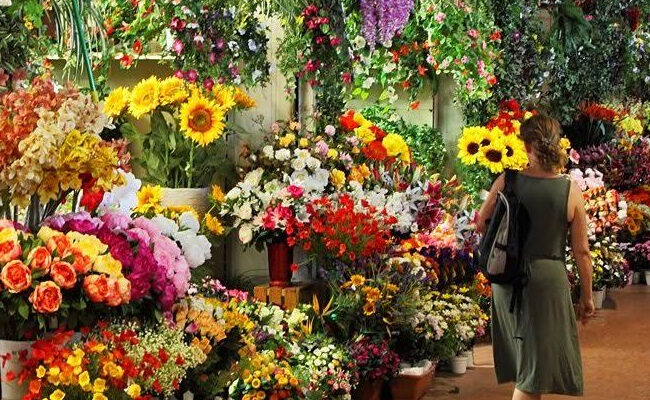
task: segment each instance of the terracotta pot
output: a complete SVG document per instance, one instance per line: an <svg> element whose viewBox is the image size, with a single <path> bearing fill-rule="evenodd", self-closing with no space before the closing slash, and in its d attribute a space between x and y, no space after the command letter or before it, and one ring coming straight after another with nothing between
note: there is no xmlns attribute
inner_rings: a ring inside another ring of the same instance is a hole
<svg viewBox="0 0 650 400"><path fill-rule="evenodd" d="M384 383L384 380L376 380L370 381L365 379L360 382L355 390L352 394L352 400L381 400L382 391Z"/></svg>
<svg viewBox="0 0 650 400"><path fill-rule="evenodd" d="M290 285L292 275L291 266L293 262L293 248L286 243L286 239L281 241L278 241L267 243L267 251L270 282L270 286L277 287L286 287Z"/></svg>
<svg viewBox="0 0 650 400"><path fill-rule="evenodd" d="M399 375L390 380L389 384L392 397L393 400L419 400L426 394L431 385L431 383L435 374L435 364L432 364L430 368L421 375Z"/></svg>
<svg viewBox="0 0 650 400"><path fill-rule="evenodd" d="M191 206L201 217L210 209L209 192L209 188L163 188L162 191L163 195L162 202L162 207L170 207Z"/></svg>
<svg viewBox="0 0 650 400"><path fill-rule="evenodd" d="M34 343L30 341L20 341L0 340L0 355L4 356L11 353L11 357L6 360L6 362L0 363L0 373L2 381L1 386L2 400L20 400L28 391L28 381L19 386L17 378L9 382L7 375L10 371L17 377L22 370L24 365L19 359L19 354L24 351L27 351L27 357L31 352L31 345Z"/></svg>

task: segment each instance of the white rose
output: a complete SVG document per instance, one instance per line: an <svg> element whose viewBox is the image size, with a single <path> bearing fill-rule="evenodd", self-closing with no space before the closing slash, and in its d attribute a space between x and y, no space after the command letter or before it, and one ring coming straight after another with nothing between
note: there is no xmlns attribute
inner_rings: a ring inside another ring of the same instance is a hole
<svg viewBox="0 0 650 400"><path fill-rule="evenodd" d="M263 155L267 158L272 159L274 158L274 150L272 146L271 145L267 145L263 147L262 151Z"/></svg>
<svg viewBox="0 0 650 400"><path fill-rule="evenodd" d="M293 160L292 160L291 164L292 168L296 171L301 171L305 169L306 165L305 159L297 158Z"/></svg>
<svg viewBox="0 0 650 400"><path fill-rule="evenodd" d="M244 182L252 186L257 186L260 182L264 171L262 168L258 168L248 173L244 179Z"/></svg>
<svg viewBox="0 0 650 400"><path fill-rule="evenodd" d="M361 49L365 47L367 42L366 43L366 39L363 36L359 35L354 38L354 42L353 40L356 49Z"/></svg>
<svg viewBox="0 0 650 400"><path fill-rule="evenodd" d="M295 149L294 152L295 157L299 159L306 160L311 157L311 155L309 151L305 149Z"/></svg>
<svg viewBox="0 0 650 400"><path fill-rule="evenodd" d="M318 169L321 165L321 161L315 158L310 156L306 161L306 164L309 169L314 170Z"/></svg>
<svg viewBox="0 0 650 400"><path fill-rule="evenodd" d="M194 213L190 212L184 212L179 219L179 225L184 228L188 229L194 233L198 232L200 228L200 224Z"/></svg>
<svg viewBox="0 0 650 400"><path fill-rule="evenodd" d="M280 149L275 152L275 158L279 161L286 161L290 159L291 155L291 153L289 149Z"/></svg>
<svg viewBox="0 0 650 400"><path fill-rule="evenodd" d="M238 198L241 194L241 190L239 187L235 187L229 191L226 196L226 199L230 200L234 200Z"/></svg>
<svg viewBox="0 0 650 400"><path fill-rule="evenodd" d="M251 203L245 203L237 209L235 211L235 215L241 219L244 220L248 220L252 218L252 208L250 204Z"/></svg>
<svg viewBox="0 0 650 400"><path fill-rule="evenodd" d="M253 238L253 232L250 224L245 224L240 227L238 234L240 240L243 244L247 244L251 242Z"/></svg>

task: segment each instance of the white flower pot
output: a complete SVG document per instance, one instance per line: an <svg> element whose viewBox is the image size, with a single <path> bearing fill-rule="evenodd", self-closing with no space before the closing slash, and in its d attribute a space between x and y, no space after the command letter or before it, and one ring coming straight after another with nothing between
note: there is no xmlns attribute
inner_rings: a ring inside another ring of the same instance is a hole
<svg viewBox="0 0 650 400"><path fill-rule="evenodd" d="M210 209L209 188L162 188L162 207L171 207L190 206L202 217Z"/></svg>
<svg viewBox="0 0 650 400"><path fill-rule="evenodd" d="M465 374L467 369L467 365L468 359L466 356L456 356L451 359L450 363L452 372L455 374Z"/></svg>
<svg viewBox="0 0 650 400"><path fill-rule="evenodd" d="M20 341L0 340L0 355L5 356L8 352L12 355L4 364L0 363L1 386L2 400L20 400L28 391L28 382L24 382L22 386L18 384L17 378L23 367L23 362L19 361L19 354L27 349L28 357L31 352L31 345L35 342L29 341ZM12 372L16 378L9 383L7 376L8 372Z"/></svg>
<svg viewBox="0 0 650 400"><path fill-rule="evenodd" d="M650 270L646 270L645 273L645 281L647 286L650 286Z"/></svg>
<svg viewBox="0 0 650 400"><path fill-rule="evenodd" d="M605 296L605 291L603 290L598 290L593 292L593 296L595 308L598 309L602 309Z"/></svg>
<svg viewBox="0 0 650 400"><path fill-rule="evenodd" d="M640 284L641 282L642 272L636 271L634 273L633 271L632 284Z"/></svg>
<svg viewBox="0 0 650 400"><path fill-rule="evenodd" d="M467 362L467 367L470 368L474 368L474 362L473 353L473 349L471 349L461 353L462 356L467 357L468 361Z"/></svg>

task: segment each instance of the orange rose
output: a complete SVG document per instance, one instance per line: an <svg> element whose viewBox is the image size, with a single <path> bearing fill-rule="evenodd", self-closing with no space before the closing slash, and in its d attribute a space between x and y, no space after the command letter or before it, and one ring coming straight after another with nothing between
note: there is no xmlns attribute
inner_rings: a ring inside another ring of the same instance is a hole
<svg viewBox="0 0 650 400"><path fill-rule="evenodd" d="M12 293L19 293L29 288L32 282L30 269L20 260L15 260L7 263L2 269L0 275L0 279L5 287Z"/></svg>
<svg viewBox="0 0 650 400"><path fill-rule="evenodd" d="M51 281L46 281L41 283L35 288L33 293L29 296L29 300L32 304L35 310L40 313L54 313L58 310L62 302L62 294L58 285Z"/></svg>
<svg viewBox="0 0 650 400"><path fill-rule="evenodd" d="M54 282L64 289L70 289L74 287L77 279L77 275L73 267L70 263L62 261L58 261L51 264L50 275Z"/></svg>
<svg viewBox="0 0 650 400"><path fill-rule="evenodd" d="M47 245L47 249L53 254L56 250L56 255L60 258L65 257L69 253L71 246L69 239L63 234L59 234L52 237L48 240Z"/></svg>
<svg viewBox="0 0 650 400"><path fill-rule="evenodd" d="M126 304L130 302L131 296L131 283L127 278L121 277L117 279L117 284L116 286L122 300L122 304Z"/></svg>
<svg viewBox="0 0 650 400"><path fill-rule="evenodd" d="M80 274L84 274L84 275L90 271L92 267L92 262L90 257L83 255L79 249L75 248L71 248L70 251L74 258L73 266L75 271Z"/></svg>
<svg viewBox="0 0 650 400"><path fill-rule="evenodd" d="M33 249L29 254L27 258L27 263L33 271L35 269L42 270L46 273L49 272L50 265L52 261L51 254L47 248L43 246L40 246Z"/></svg>
<svg viewBox="0 0 650 400"><path fill-rule="evenodd" d="M109 293L110 288L108 278L104 275L91 275L85 277L84 282L84 289L91 301L98 303L105 301Z"/></svg>

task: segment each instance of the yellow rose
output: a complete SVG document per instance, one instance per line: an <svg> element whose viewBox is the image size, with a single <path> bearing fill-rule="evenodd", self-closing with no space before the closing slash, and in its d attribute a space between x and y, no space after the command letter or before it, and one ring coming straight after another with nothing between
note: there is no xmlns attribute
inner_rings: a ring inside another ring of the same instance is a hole
<svg viewBox="0 0 650 400"><path fill-rule="evenodd" d="M140 396L141 394L141 387L137 384L133 383L135 384L131 384L126 390L127 395L128 395L132 398L136 398Z"/></svg>
<svg viewBox="0 0 650 400"><path fill-rule="evenodd" d="M309 146L309 140L305 138L301 138L299 141L299 145L301 148L305 148Z"/></svg>
<svg viewBox="0 0 650 400"><path fill-rule="evenodd" d="M42 378L45 376L46 372L45 368L41 365L37 368L36 373L37 378L41 379Z"/></svg>
<svg viewBox="0 0 650 400"><path fill-rule="evenodd" d="M101 393L94 393L92 399L93 400L108 400L108 398L104 395Z"/></svg>
<svg viewBox="0 0 650 400"><path fill-rule="evenodd" d="M93 384L93 390L94 392L98 392L100 393L105 391L106 389L106 382L105 380L101 378L96 378Z"/></svg>
<svg viewBox="0 0 650 400"><path fill-rule="evenodd" d="M121 262L115 259L109 254L105 254L97 257L94 264L93 268L94 272L103 273L115 278L119 278L123 276L122 273L122 266Z"/></svg>
<svg viewBox="0 0 650 400"><path fill-rule="evenodd" d="M339 152L335 149L329 149L327 155L328 158L333 159L337 159L339 155Z"/></svg>
<svg viewBox="0 0 650 400"><path fill-rule="evenodd" d="M60 389L56 389L50 396L49 399L52 400L61 400L65 398L66 394L62 391Z"/></svg>
<svg viewBox="0 0 650 400"><path fill-rule="evenodd" d="M337 169L333 169L330 174L330 182L338 189L342 187L345 184L346 180L345 174L344 172Z"/></svg>
<svg viewBox="0 0 650 400"><path fill-rule="evenodd" d="M88 371L84 371L84 372L80 374L78 378L78 382L80 386L85 387L89 385L90 383L90 377Z"/></svg>
<svg viewBox="0 0 650 400"><path fill-rule="evenodd" d="M289 133L279 139L279 145L283 147L287 147L291 145L295 140L296 138L294 134Z"/></svg>

